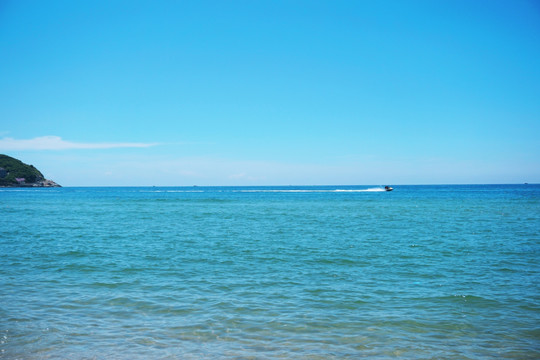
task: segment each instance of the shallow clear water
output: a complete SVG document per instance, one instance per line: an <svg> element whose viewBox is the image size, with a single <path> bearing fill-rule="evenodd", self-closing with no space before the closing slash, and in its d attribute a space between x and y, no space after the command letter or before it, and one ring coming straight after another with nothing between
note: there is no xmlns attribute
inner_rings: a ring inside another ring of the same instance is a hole
<svg viewBox="0 0 540 360"><path fill-rule="evenodd" d="M0 189L0 359L197 359L201 358L314 359L374 358L463 359L540 359L540 185L490 185L486 186L399 186L391 193L376 191L366 186L302 187L248 187Z"/></svg>

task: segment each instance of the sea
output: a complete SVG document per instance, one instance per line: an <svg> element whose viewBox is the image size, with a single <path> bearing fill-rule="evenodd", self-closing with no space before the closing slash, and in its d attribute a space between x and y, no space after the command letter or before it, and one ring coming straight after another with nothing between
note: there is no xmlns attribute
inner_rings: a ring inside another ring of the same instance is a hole
<svg viewBox="0 0 540 360"><path fill-rule="evenodd" d="M0 359L446 359L540 359L540 185L513 185L394 186L392 193L375 186L167 187L116 187L0 188Z"/></svg>

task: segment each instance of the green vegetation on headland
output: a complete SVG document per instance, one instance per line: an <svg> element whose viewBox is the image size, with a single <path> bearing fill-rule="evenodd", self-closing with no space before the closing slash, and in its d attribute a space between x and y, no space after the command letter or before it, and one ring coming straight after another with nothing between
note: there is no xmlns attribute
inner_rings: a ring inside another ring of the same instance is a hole
<svg viewBox="0 0 540 360"><path fill-rule="evenodd" d="M32 165L28 165L15 158L6 155L0 154L0 187L61 187L53 181L46 179L41 172Z"/></svg>

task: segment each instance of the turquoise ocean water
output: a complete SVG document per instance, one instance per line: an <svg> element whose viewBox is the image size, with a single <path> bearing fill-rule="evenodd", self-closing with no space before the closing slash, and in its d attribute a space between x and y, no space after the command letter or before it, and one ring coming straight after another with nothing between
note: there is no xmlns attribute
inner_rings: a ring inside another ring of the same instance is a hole
<svg viewBox="0 0 540 360"><path fill-rule="evenodd" d="M0 359L320 359L394 358L417 359L539 359L540 351L540 185L477 185L473 186L398 186L390 194L368 186L289 187L196 187L0 189Z"/></svg>

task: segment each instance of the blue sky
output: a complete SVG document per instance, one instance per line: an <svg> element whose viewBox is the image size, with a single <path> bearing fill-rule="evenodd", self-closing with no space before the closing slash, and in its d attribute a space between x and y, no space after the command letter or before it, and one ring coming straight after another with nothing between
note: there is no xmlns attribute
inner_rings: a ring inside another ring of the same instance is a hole
<svg viewBox="0 0 540 360"><path fill-rule="evenodd" d="M401 184L540 182L540 3L533 1L94 1L4 1L0 1L0 152L35 165L48 177L66 186L176 185Z"/></svg>

